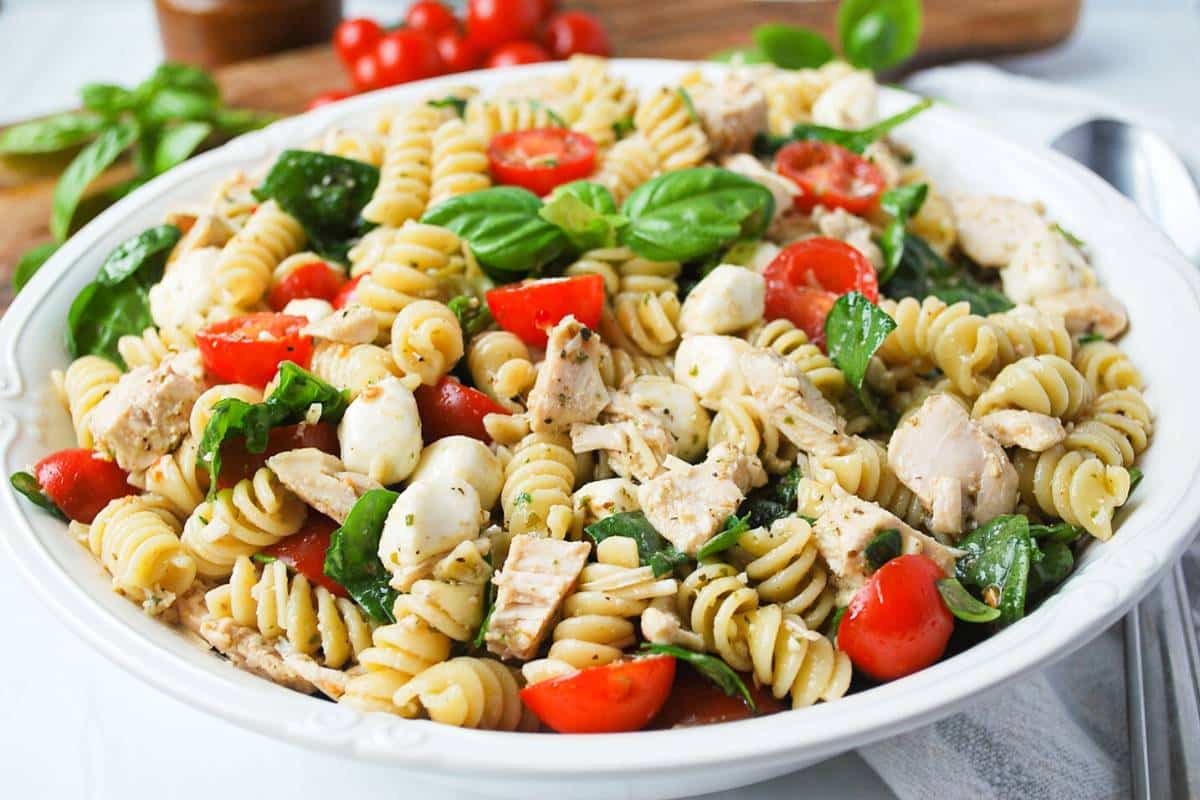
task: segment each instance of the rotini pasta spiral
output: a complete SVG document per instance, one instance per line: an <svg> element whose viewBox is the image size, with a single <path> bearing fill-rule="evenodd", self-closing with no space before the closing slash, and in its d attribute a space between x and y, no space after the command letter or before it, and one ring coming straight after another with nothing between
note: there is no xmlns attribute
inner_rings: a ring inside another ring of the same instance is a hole
<svg viewBox="0 0 1200 800"><path fill-rule="evenodd" d="M586 134L601 148L608 147L617 140L615 125L620 120L632 117L637 103L636 95L626 87L625 81L609 72L607 59L577 53L568 60L572 86L572 104L581 110L577 120L573 122L572 129Z"/></svg>
<svg viewBox="0 0 1200 800"><path fill-rule="evenodd" d="M808 459L809 471L813 479L828 487L837 486L861 498L878 504L915 527L923 523L926 516L918 498L897 477L888 465L887 450L880 442L851 435L849 452L838 454L811 454Z"/></svg>
<svg viewBox="0 0 1200 800"><path fill-rule="evenodd" d="M571 264L565 269L565 274L569 276L576 276L596 274L600 275L604 282L605 291L609 295L614 295L620 290L621 280L618 267L628 256L631 251L624 247L607 247L590 250L583 253Z"/></svg>
<svg viewBox="0 0 1200 800"><path fill-rule="evenodd" d="M1039 509L1044 513L1085 529L1100 540L1112 538L1112 514L1127 500L1130 488L1130 475L1121 465L1107 465L1100 459L1063 445L1057 445L1041 453L1019 452L1013 461L1020 480L1021 499L1030 507Z"/></svg>
<svg viewBox="0 0 1200 800"><path fill-rule="evenodd" d="M281 209L274 200L269 200L258 206L246 223L222 249L213 269L212 280L217 288L223 304L234 308L248 310L262 301L270 285L273 271L288 256L301 250L305 242L305 235L299 221Z"/></svg>
<svg viewBox="0 0 1200 800"><path fill-rule="evenodd" d="M799 617L787 614L777 605L769 605L749 612L748 641L754 676L759 683L770 687L776 699L791 695L793 709L807 707L820 700L828 702L841 698L849 688L852 675L852 667L848 656L833 646L829 639L817 632L808 629Z"/></svg>
<svg viewBox="0 0 1200 800"><path fill-rule="evenodd" d="M356 267L365 264L358 274L369 273L359 284L354 295L355 301L374 310L379 319L382 335L386 338L398 313L414 301L436 297L439 287L436 273L448 268L450 261L460 252L461 242L455 233L443 228L410 221L401 227L382 234L370 251L361 254Z"/></svg>
<svg viewBox="0 0 1200 800"><path fill-rule="evenodd" d="M788 320L776 319L755 328L748 333L746 338L753 346L772 350L796 364L804 375L828 398L838 398L845 390L845 376L817 346L809 342L807 335Z"/></svg>
<svg viewBox="0 0 1200 800"><path fill-rule="evenodd" d="M468 101L465 113L466 124L487 141L497 134L540 128L559 127L553 110L541 100L521 98L509 98L493 99L477 95Z"/></svg>
<svg viewBox="0 0 1200 800"><path fill-rule="evenodd" d="M389 134L378 185L371 199L362 211L363 218L382 225L396 227L421 216L429 200L432 174L432 135L444 117L441 111L426 104L416 104L393 120Z"/></svg>
<svg viewBox="0 0 1200 800"><path fill-rule="evenodd" d="M78 446L90 449L94 447L94 439L90 427L91 415L95 408L118 383L122 374L119 368L107 359L92 355L85 355L74 360L64 372L52 372L52 382L70 414Z"/></svg>
<svg viewBox="0 0 1200 800"><path fill-rule="evenodd" d="M195 560L200 574L208 578L222 579L229 576L238 557L251 555L298 531L306 519L305 504L281 484L270 469L263 467L256 472L252 479L244 479L231 489L224 489L212 500L204 502L190 516L184 526L182 539L185 549Z"/></svg>
<svg viewBox="0 0 1200 800"><path fill-rule="evenodd" d="M451 197L485 189L491 185L485 142L458 118L453 118L442 123L432 135L432 168L429 206L434 206Z"/></svg>
<svg viewBox="0 0 1200 800"><path fill-rule="evenodd" d="M1085 377L1093 392L1097 395L1114 390L1129 389L1141 390L1143 386L1142 376L1132 360L1115 345L1106 341L1100 340L1086 343L1080 346L1075 354L1073 362L1075 366Z"/></svg>
<svg viewBox="0 0 1200 800"><path fill-rule="evenodd" d="M1024 410L1069 420L1074 419L1089 406L1093 398L1092 391L1083 375L1068 361L1056 355L1042 355L1023 358L1005 367L985 391L977 398L971 414L978 419L993 411L1011 409Z"/></svg>
<svg viewBox="0 0 1200 800"><path fill-rule="evenodd" d="M1121 389L1107 392L1098 397L1086 415L1078 421L1068 434L1064 444L1067 449L1095 454L1105 465L1132 466L1138 455L1147 448L1153 428L1153 417L1141 394L1135 389Z"/></svg>
<svg viewBox="0 0 1200 800"><path fill-rule="evenodd" d="M156 615L172 605L175 599L190 588L197 574L197 564L184 550L180 542L180 523L163 499L152 495L132 495L110 501L97 515L87 530L86 541L89 548L113 578L114 588L142 605L149 614Z"/></svg>
<svg viewBox="0 0 1200 800"><path fill-rule="evenodd" d="M795 461L796 449L770 420L759 402L749 395L741 395L722 399L708 432L708 448L711 449L722 442L728 442L743 452L757 455L769 472L779 473L786 472Z"/></svg>
<svg viewBox="0 0 1200 800"><path fill-rule="evenodd" d="M768 120L770 131L776 134L787 134L797 122L810 121L812 108L818 97L836 80L853 73L853 67L843 61L832 61L818 69L785 70L779 69L768 71L759 81L768 102Z"/></svg>
<svg viewBox="0 0 1200 800"><path fill-rule="evenodd" d="M338 701L366 711L385 711L412 718L418 715L419 710L413 703L393 704L393 698L398 690L414 676L434 665L445 661L450 656L451 640L416 616L401 609L395 623L376 628L372 634L372 646L358 653L358 661L365 671L347 679L344 695Z"/></svg>
<svg viewBox="0 0 1200 800"><path fill-rule="evenodd" d="M323 586L312 586L304 574L289 575L287 566L279 560L263 566L261 575L248 556L238 556L228 582L209 591L205 598L209 614L216 618L231 618L238 624L256 629L268 640L284 638L295 652L311 656L320 653L320 664L335 669L353 663L359 654L371 645L372 626L352 600L336 597Z"/></svg>
<svg viewBox="0 0 1200 800"><path fill-rule="evenodd" d="M690 625L691 630L702 636L707 650L720 656L729 666L738 671L749 672L752 667L747 641L747 613L758 607L758 596L755 590L747 586L745 577L729 564L714 563L701 565L682 581L678 590L677 603L681 618Z"/></svg>
<svg viewBox="0 0 1200 800"><path fill-rule="evenodd" d="M994 369L1000 369L1023 358L1041 355L1053 355L1066 360L1071 360L1073 347L1070 335L1060 319L1049 317L1027 306L1021 306L1002 313L991 314L986 318L996 332L998 348Z"/></svg>
<svg viewBox="0 0 1200 800"><path fill-rule="evenodd" d="M653 177L660 167L657 153L648 140L642 134L635 134L620 141L602 156L599 168L592 179L609 189L617 203L621 203L635 188Z"/></svg>
<svg viewBox="0 0 1200 800"><path fill-rule="evenodd" d="M651 356L664 356L672 351L680 338L679 321L681 305L677 296L672 292L621 292L614 299L614 306L617 323L628 338L644 353Z"/></svg>
<svg viewBox="0 0 1200 800"><path fill-rule="evenodd" d="M521 400L533 385L536 373L528 348L515 334L505 331L489 331L478 335L471 341L467 349L467 365L475 386L510 411L522 411Z"/></svg>
<svg viewBox="0 0 1200 800"><path fill-rule="evenodd" d="M399 374L395 362L388 350L373 344L346 345L334 342L319 342L314 348L309 368L316 376L338 388L348 390L352 398L356 397L368 386L378 381Z"/></svg>
<svg viewBox="0 0 1200 800"><path fill-rule="evenodd" d="M773 522L770 528L756 528L743 534L732 552L735 559L747 561L742 568L762 603L778 603L785 614L800 616L808 627L815 629L822 626L834 611L835 601L828 569L819 551L809 523L798 517L786 517Z"/></svg>
<svg viewBox="0 0 1200 800"><path fill-rule="evenodd" d="M397 617L409 614L417 617L434 629L455 641L464 642L470 640L479 628L483 618L484 587L492 572L474 542L468 541L460 544L435 565L432 578L421 579L413 583L408 593L397 598L394 609Z"/></svg>
<svg viewBox="0 0 1200 800"><path fill-rule="evenodd" d="M415 708L423 711L433 721L460 727L508 731L516 730L523 720L523 705L518 694L519 686L510 669L495 659L459 657L430 667L417 675L395 692L393 702L398 708Z"/></svg>
<svg viewBox="0 0 1200 800"><path fill-rule="evenodd" d="M448 372L463 355L464 347L462 331L456 316L445 304L429 300L417 300L403 308L397 315L392 326L390 352L396 365L403 374L419 377L422 383L431 385Z"/></svg>
<svg viewBox="0 0 1200 800"><path fill-rule="evenodd" d="M527 533L562 539L571 531L573 518L572 493L576 479L576 460L568 436L543 433L532 433L523 438L515 447L505 469L505 477L501 498L506 527L513 535Z"/></svg>
<svg viewBox="0 0 1200 800"><path fill-rule="evenodd" d="M969 397L976 397L987 385L985 374L996 359L999 345L995 328L982 318L971 313L966 301L949 306L936 297L926 297L922 302L909 297L899 301L881 300L879 306L893 317L897 325L878 350L878 355L885 364L906 364L917 360L940 368L951 381L956 390Z"/></svg>
<svg viewBox="0 0 1200 800"><path fill-rule="evenodd" d="M672 171L696 166L703 162L709 151L709 144L701 125L692 115L680 89L662 87L639 104L634 116L635 128L644 136L656 153L658 161L664 171Z"/></svg>
<svg viewBox="0 0 1200 800"><path fill-rule="evenodd" d="M251 404L263 402L263 391L255 387L244 384L229 383L231 384L219 384L204 391L192 406L189 419L189 434L196 442L200 441L218 403L226 398L235 398Z"/></svg>
<svg viewBox="0 0 1200 800"><path fill-rule="evenodd" d="M654 357L645 355L634 350L620 347L612 347L602 352L599 366L602 378L608 388L619 388L629 381L641 376L650 376L671 377L673 373L673 364L670 357Z"/></svg>
<svg viewBox="0 0 1200 800"><path fill-rule="evenodd" d="M166 358L192 346L192 342L181 331L148 327L139 335L124 335L118 341L118 350L122 359L130 370L144 365L155 369Z"/></svg>
<svg viewBox="0 0 1200 800"><path fill-rule="evenodd" d="M174 514L181 519L185 519L204 501L204 494L208 487L207 473L197 469L198 439L188 434L174 452L162 456L148 468L142 477L146 491L163 499Z"/></svg>
<svg viewBox="0 0 1200 800"><path fill-rule="evenodd" d="M366 163L379 168L383 164L386 147L386 141L380 133L367 129L359 129L335 127L328 130L320 140L319 145L321 152Z"/></svg>

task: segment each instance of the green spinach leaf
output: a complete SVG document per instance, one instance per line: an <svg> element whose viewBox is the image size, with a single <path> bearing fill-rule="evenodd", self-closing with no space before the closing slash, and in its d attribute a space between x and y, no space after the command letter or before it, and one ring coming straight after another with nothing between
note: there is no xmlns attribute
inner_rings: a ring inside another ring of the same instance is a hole
<svg viewBox="0 0 1200 800"><path fill-rule="evenodd" d="M891 427L890 414L881 406L865 383L866 372L871 358L897 324L890 316L860 293L856 291L839 297L827 316L825 323L827 350L832 361L843 373L855 391L864 408L882 428Z"/></svg>
<svg viewBox="0 0 1200 800"><path fill-rule="evenodd" d="M741 698L752 712L757 713L757 708L752 696L739 675L722 660L714 656L695 652L678 646L645 642L641 646L641 651L648 654L661 655L670 655L689 664L729 696Z"/></svg>
<svg viewBox="0 0 1200 800"><path fill-rule="evenodd" d="M163 87L154 92L138 109L138 117L147 126L162 125L172 121L211 121L219 106L216 98L194 90L172 87Z"/></svg>
<svg viewBox="0 0 1200 800"><path fill-rule="evenodd" d="M950 304L962 301L969 302L972 312L980 316L1010 310L1014 305L1001 291L978 281L965 269L948 264L923 238L907 231L904 235L904 245L895 270L884 285L888 296L895 298L913 297L919 300L931 294Z"/></svg>
<svg viewBox="0 0 1200 800"><path fill-rule="evenodd" d="M122 335L139 335L154 323L150 314L147 287L135 280L127 280L114 285L107 285L97 282L90 283L77 295L68 312L67 339L68 350L73 358L89 354L103 356L124 368L125 364L118 351L117 343Z"/></svg>
<svg viewBox="0 0 1200 800"><path fill-rule="evenodd" d="M447 305L457 318L464 335L468 339L490 327L494 321L489 308L486 303L481 302L478 298L466 295L460 295L451 299Z"/></svg>
<svg viewBox="0 0 1200 800"><path fill-rule="evenodd" d="M753 36L757 51L776 66L786 69L816 68L830 61L834 55L833 49L827 39L819 33L810 29L781 24L764 24L754 29Z"/></svg>
<svg viewBox="0 0 1200 800"><path fill-rule="evenodd" d="M15 266L12 283L14 293L19 292L51 256L56 252L60 245L55 242L46 242L35 246L24 252L19 258Z"/></svg>
<svg viewBox="0 0 1200 800"><path fill-rule="evenodd" d="M843 0L837 11L837 28L842 51L848 61L856 67L880 71L899 65L915 53L922 29L922 5L920 0Z"/></svg>
<svg viewBox="0 0 1200 800"><path fill-rule="evenodd" d="M876 571L889 561L901 555L902 541L899 529L891 528L879 532L871 539L863 550L863 554L872 571Z"/></svg>
<svg viewBox="0 0 1200 800"><path fill-rule="evenodd" d="M378 555L379 542L388 514L400 494L386 489L374 489L363 494L354 505L343 524L333 532L324 562L324 574L341 584L354 599L371 617L382 623L395 623L393 608L397 593L389 584L390 576Z"/></svg>
<svg viewBox="0 0 1200 800"><path fill-rule="evenodd" d="M955 617L964 621L974 623L983 623L995 621L1001 614L1000 610L987 605L971 595L955 577L941 579L935 583L937 588L948 608Z"/></svg>
<svg viewBox="0 0 1200 800"><path fill-rule="evenodd" d="M107 122L102 116L88 112L67 112L40 119L14 125L0 133L0 154L36 154L56 152L81 144L100 132Z"/></svg>
<svg viewBox="0 0 1200 800"><path fill-rule="evenodd" d="M1060 522L1052 525L1031 524L1029 528L1031 537L1040 544L1048 542L1055 542L1065 544L1074 544L1085 532L1083 528L1077 527L1065 522Z"/></svg>
<svg viewBox="0 0 1200 800"><path fill-rule="evenodd" d="M797 123L787 135L758 134L754 143L754 152L760 156L772 156L786 144L796 141L823 141L835 144L861 155L869 145L930 107L933 101L927 98L915 104L906 110L887 118L872 126L859 130L849 130L807 123Z"/></svg>
<svg viewBox="0 0 1200 800"><path fill-rule="evenodd" d="M919 211L927 197L928 185L924 183L898 187L887 191L880 197L879 208L892 217L882 232L879 243L884 256L885 265L878 277L880 284L886 283L899 268L906 240L906 227L909 219Z"/></svg>
<svg viewBox="0 0 1200 800"><path fill-rule="evenodd" d="M55 188L50 225L51 232L57 241L65 240L73 217L85 190L90 183L116 161L120 154L137 139L139 127L131 121L122 121L104 128L96 139L78 153L65 170Z"/></svg>
<svg viewBox="0 0 1200 800"><path fill-rule="evenodd" d="M168 254L181 237L181 231L173 225L163 224L146 230L122 242L105 259L96 278L97 282L106 286L114 286L131 277L135 278L137 282L148 288L160 280Z"/></svg>
<svg viewBox="0 0 1200 800"><path fill-rule="evenodd" d="M738 514L746 519L750 528L767 527L777 520L791 515L796 510L799 480L802 476L799 468L794 466L785 474L749 494L739 507Z"/></svg>
<svg viewBox="0 0 1200 800"><path fill-rule="evenodd" d="M20 471L13 473L10 477L10 483L15 490L24 496L35 505L43 509L55 517L65 522L68 518L47 494L43 491L41 486L32 474Z"/></svg>
<svg viewBox="0 0 1200 800"><path fill-rule="evenodd" d="M693 261L715 252L739 238L757 238L766 230L774 211L774 198L765 187L746 177L721 168L700 167L665 173L644 183L632 192L622 205L622 212L630 221L622 237L624 243L645 258L660 261Z"/></svg>
<svg viewBox="0 0 1200 800"><path fill-rule="evenodd" d="M967 553L956 563L956 577L964 584L978 588L986 598L993 597L987 603L999 609L998 624L1005 627L1024 616L1028 592L1030 569L1035 549L1031 537L1027 518L1020 515L1003 515L969 533L958 545Z"/></svg>
<svg viewBox="0 0 1200 800"><path fill-rule="evenodd" d="M1033 599L1041 598L1066 579L1074 567L1074 558L1070 547L1062 542L1050 540L1034 545L1032 555L1028 585L1028 598Z"/></svg>
<svg viewBox="0 0 1200 800"><path fill-rule="evenodd" d="M634 539L637 545L640 563L645 566L650 566L655 576L660 577L673 571L675 567L688 561L686 554L680 552L653 527L641 511L616 513L585 527L585 531L597 544L612 536L621 536Z"/></svg>
<svg viewBox="0 0 1200 800"><path fill-rule="evenodd" d="M735 515L727 518L721 530L701 546L697 554L697 561L725 551L737 544L743 534L750 530L749 515L743 518Z"/></svg>

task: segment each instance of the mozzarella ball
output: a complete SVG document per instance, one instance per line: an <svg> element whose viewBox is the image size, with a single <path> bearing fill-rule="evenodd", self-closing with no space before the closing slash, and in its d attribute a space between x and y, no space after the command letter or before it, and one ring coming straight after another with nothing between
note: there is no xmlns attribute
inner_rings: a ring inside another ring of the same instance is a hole
<svg viewBox="0 0 1200 800"><path fill-rule="evenodd" d="M694 391L688 387L661 376L643 376L635 379L626 390L637 405L654 415L672 434L675 439L674 456L690 461L700 458L706 450L710 419L709 413L702 407Z"/></svg>
<svg viewBox="0 0 1200 800"><path fill-rule="evenodd" d="M350 403L339 426L342 461L352 470L365 474L383 484L394 484L407 478L416 467L422 451L421 427L418 410L413 394L399 378L389 377L368 386Z"/></svg>
<svg viewBox="0 0 1200 800"><path fill-rule="evenodd" d="M427 481L436 483L451 479L458 479L469 483L478 494L482 510L490 510L499 496L503 483L503 468L497 456L479 440L465 436L457 435L443 438L424 448L419 462L411 477L412 482Z"/></svg>
<svg viewBox="0 0 1200 800"><path fill-rule="evenodd" d="M462 542L476 538L479 533L481 517L478 493L468 482L456 478L447 478L440 481L416 481L402 491L388 514L380 539L378 554L385 567L394 574L401 573L407 568L439 557L449 552Z"/></svg>
<svg viewBox="0 0 1200 800"><path fill-rule="evenodd" d="M334 311L333 307L328 301L317 298L302 298L289 301L283 310L284 314L304 317L311 323L329 317Z"/></svg>
<svg viewBox="0 0 1200 800"><path fill-rule="evenodd" d="M707 408L717 408L722 397L741 395L747 391L740 365L741 356L755 349L747 342L736 337L711 335L684 336L675 354L674 375L675 381L693 390Z"/></svg>
<svg viewBox="0 0 1200 800"><path fill-rule="evenodd" d="M723 264L716 267L695 286L684 301L680 316L680 329L687 334L724 334L738 332L762 320L764 308L765 282L763 276L749 269L737 266Z"/></svg>

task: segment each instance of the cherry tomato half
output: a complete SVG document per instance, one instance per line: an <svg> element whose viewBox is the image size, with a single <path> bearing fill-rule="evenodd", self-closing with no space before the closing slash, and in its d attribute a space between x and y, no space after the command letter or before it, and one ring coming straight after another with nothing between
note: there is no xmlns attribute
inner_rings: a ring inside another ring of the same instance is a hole
<svg viewBox="0 0 1200 800"><path fill-rule="evenodd" d="M592 139L583 134L561 128L541 128L500 134L493 137L489 145L488 154L492 176L498 183L519 186L541 196L548 194L559 185L586 177L592 173L596 162L596 145Z"/></svg>
<svg viewBox="0 0 1200 800"><path fill-rule="evenodd" d="M505 330L515 334L526 343L534 346L545 347L547 343L547 330L555 326L565 317L572 314L584 325L594 328L598 325L603 308L604 292L603 278L599 275L586 275L569 278L550 278L499 287L486 293L486 302L497 324Z"/></svg>
<svg viewBox="0 0 1200 800"><path fill-rule="evenodd" d="M373 20L366 18L352 18L341 21L334 32L333 43L336 54L343 64L349 67L361 56L371 52L384 35L383 29Z"/></svg>
<svg viewBox="0 0 1200 800"><path fill-rule="evenodd" d="M451 10L441 3L434 0L420 0L410 6L405 18L405 24L409 28L435 35L443 32L457 30L458 22Z"/></svg>
<svg viewBox="0 0 1200 800"><path fill-rule="evenodd" d="M331 301L331 303L335 309L339 309L353 302L355 290L361 281L367 275L364 273L343 284Z"/></svg>
<svg viewBox="0 0 1200 800"><path fill-rule="evenodd" d="M675 657L671 656L654 656L614 662L605 666L586 668L568 675L527 686L520 693L521 699L543 723L560 733L615 733L641 730L650 722L662 707L670 693L676 669Z"/></svg>
<svg viewBox="0 0 1200 800"><path fill-rule="evenodd" d="M542 0L469 0L467 7L467 28L469 36L481 49L490 50L508 42L532 38L542 18Z"/></svg>
<svg viewBox="0 0 1200 800"><path fill-rule="evenodd" d="M426 444L448 436L465 435L486 442L491 441L484 426L484 417L491 413L506 414L511 413L482 392L467 386L451 376L444 376L435 385L421 385L414 392L422 425L422 435Z"/></svg>
<svg viewBox="0 0 1200 800"><path fill-rule="evenodd" d="M486 68L506 67L526 64L546 62L551 60L549 53L535 42L522 40L507 43L498 47L489 55L484 64Z"/></svg>
<svg viewBox="0 0 1200 800"><path fill-rule="evenodd" d="M34 476L44 492L69 519L90 525L96 516L110 501L140 491L128 483L128 474L116 464L102 458L92 450L84 448L72 448L58 451L47 456L34 466Z"/></svg>
<svg viewBox="0 0 1200 800"><path fill-rule="evenodd" d="M305 106L305 110L308 111L346 99L355 93L342 90L332 90L317 95L310 100Z"/></svg>
<svg viewBox="0 0 1200 800"><path fill-rule="evenodd" d="M839 625L837 635L838 647L848 655L856 668L877 680L888 681L911 674L936 662L944 652L954 627L954 619L936 587L936 581L945 577L940 567L929 557L917 553L897 557L884 564L853 597Z"/></svg>
<svg viewBox="0 0 1200 800"><path fill-rule="evenodd" d="M259 312L215 323L197 332L196 339L206 370L225 382L264 386L274 377L282 361L289 360L307 368L311 357L313 345L311 337L302 335L299 331L309 323L305 317L265 312Z"/></svg>
<svg viewBox="0 0 1200 800"><path fill-rule="evenodd" d="M445 73L453 73L467 71L477 68L482 60L482 54L470 38L456 31L446 31L436 36L436 45Z"/></svg>
<svg viewBox="0 0 1200 800"><path fill-rule="evenodd" d="M795 206L801 210L810 211L817 205L833 208L841 208L858 215L866 214L876 203L886 184L883 175L874 164L843 147L828 142L812 141L791 142L776 154L775 169L801 188L801 193L796 197Z"/></svg>
<svg viewBox="0 0 1200 800"><path fill-rule="evenodd" d="M303 527L296 533L285 538L263 551L263 555L275 558L306 577L311 583L324 587L337 597L349 597L343 585L324 574L325 557L331 541L331 534L339 527L335 521L320 514L310 513Z"/></svg>
<svg viewBox="0 0 1200 800"><path fill-rule="evenodd" d="M606 32L600 22L593 16L584 12L568 11L553 16L547 24L544 40L546 47L555 59L565 59L574 54L588 54L608 57L611 53L611 46Z"/></svg>
<svg viewBox="0 0 1200 800"><path fill-rule="evenodd" d="M282 311L291 300L314 298L330 301L337 296L344 282L341 271L323 261L313 261L299 266L294 269L270 291L268 303L273 310Z"/></svg>
<svg viewBox="0 0 1200 800"><path fill-rule="evenodd" d="M433 37L423 31L400 29L388 33L378 44L375 51L375 57L379 66L379 79L383 86L388 86L432 77L440 73L441 63Z"/></svg>
<svg viewBox="0 0 1200 800"><path fill-rule="evenodd" d="M218 480L218 489L231 488L244 479L251 479L270 457L279 453L305 448L314 448L333 455L338 455L340 451L336 425L324 421L312 424L303 423L272 428L269 432L266 448L262 453L251 453L246 449L244 437L232 438L223 443L221 450L222 462Z"/></svg>
<svg viewBox="0 0 1200 800"><path fill-rule="evenodd" d="M670 695L651 726L656 729L667 729L677 727L686 727L746 719L756 716L741 698L728 695L694 669L681 667L677 672ZM747 675L743 675L743 679L755 702L758 716L775 713L784 709L783 704L773 696L769 686L759 686Z"/></svg>
<svg viewBox="0 0 1200 800"><path fill-rule="evenodd" d="M782 250L762 272L767 283L764 313L766 319L787 319L807 334L812 341L823 344L825 318L838 297L852 291L859 291L873 303L879 298L876 272L868 259L854 247L839 240L816 237L793 243Z"/></svg>

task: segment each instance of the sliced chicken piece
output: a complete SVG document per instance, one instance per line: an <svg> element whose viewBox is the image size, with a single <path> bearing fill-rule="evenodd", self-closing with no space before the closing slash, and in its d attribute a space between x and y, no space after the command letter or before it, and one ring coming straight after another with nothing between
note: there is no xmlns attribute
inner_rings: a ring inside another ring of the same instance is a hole
<svg viewBox="0 0 1200 800"><path fill-rule="evenodd" d="M1017 502L1018 476L1002 447L971 419L961 404L944 394L935 394L927 398L920 408L900 424L893 433L888 448L888 463L899 479L916 494L924 507L931 512L933 532L956 535L963 533L965 523L981 524L1013 510Z"/></svg>
<svg viewBox="0 0 1200 800"><path fill-rule="evenodd" d="M1034 306L1040 311L1061 317L1068 330L1074 333L1095 333L1109 340L1116 339L1128 326L1128 317L1124 305L1106 289L1098 287L1072 289L1034 299Z"/></svg>
<svg viewBox="0 0 1200 800"><path fill-rule="evenodd" d="M962 555L962 551L943 545L933 538L909 526L902 520L876 504L847 493L841 492L825 504L813 527L818 547L833 573L837 591L836 604L844 607L865 582L871 570L864 553L866 547L878 533L894 528L901 535L901 554L921 553L933 559L947 576L953 575L956 558Z"/></svg>
<svg viewBox="0 0 1200 800"><path fill-rule="evenodd" d="M1059 232L1045 226L1041 231L1025 240L1017 249L1007 267L1001 270L1000 276L1005 294L1017 303L1032 303L1040 298L1094 285L1095 277L1082 253Z"/></svg>
<svg viewBox="0 0 1200 800"><path fill-rule="evenodd" d="M124 375L116 385L93 410L89 423L97 448L112 456L121 467L131 473L147 469L161 456L173 451L189 430L189 416L193 405L205 388L199 350L190 350L165 359L157 368L139 367Z"/></svg>
<svg viewBox="0 0 1200 800"><path fill-rule="evenodd" d="M350 304L320 319L311 322L301 330L302 334L329 341L344 344L364 344L373 343L379 334L379 325L376 313L371 309L359 304Z"/></svg>
<svg viewBox="0 0 1200 800"><path fill-rule="evenodd" d="M346 684L349 676L346 670L334 669L322 665L310 655L290 650L282 655L284 666L297 677L311 684L322 693L331 699L337 701L345 692Z"/></svg>
<svg viewBox="0 0 1200 800"><path fill-rule="evenodd" d="M608 393L599 369L602 346L598 336L569 314L549 332L546 359L540 366L535 383L528 396L528 409L531 427L534 432L568 432L572 423L591 423L608 402Z"/></svg>
<svg viewBox="0 0 1200 800"><path fill-rule="evenodd" d="M186 254L197 249L210 247L221 248L231 239L236 232L234 228L224 217L214 214L204 214L194 218L184 235L172 250L167 263L169 263Z"/></svg>
<svg viewBox="0 0 1200 800"><path fill-rule="evenodd" d="M1043 414L1019 409L1010 409L991 412L980 419L979 424L982 430L1004 447L1019 447L1034 452L1042 452L1063 441L1068 435L1060 419Z"/></svg>
<svg viewBox="0 0 1200 800"><path fill-rule="evenodd" d="M675 442L669 431L650 414L642 413L635 417L597 424L577 423L572 425L570 432L573 452L578 453L602 451L607 454L609 465L617 475L643 482L661 473L663 460L671 453Z"/></svg>
<svg viewBox="0 0 1200 800"><path fill-rule="evenodd" d="M955 194L949 198L958 228L959 243L965 253L981 267L1000 268L1008 265L1021 245L1029 239L1042 236L1049 226L1031 205L1012 198L999 196Z"/></svg>
<svg viewBox="0 0 1200 800"><path fill-rule="evenodd" d="M716 267L693 288L683 303L679 320L681 331L685 334L731 334L741 331L762 320L764 308L766 283L762 275L744 267L723 264Z"/></svg>
<svg viewBox="0 0 1200 800"><path fill-rule="evenodd" d="M575 584L585 564L591 549L588 543L534 537L523 534L513 537L502 570L492 578L498 590L486 636L488 650L503 659L527 660L535 656L542 640L559 612L560 606Z"/></svg>
<svg viewBox="0 0 1200 800"><path fill-rule="evenodd" d="M799 187L793 182L763 165L755 156L744 152L726 156L721 162L722 167L752 180L767 188L771 193L775 202L773 218L777 219L793 207L795 198L800 192Z"/></svg>
<svg viewBox="0 0 1200 800"><path fill-rule="evenodd" d="M314 448L304 448L276 454L267 460L267 465L276 475L282 484L292 491L311 507L342 524L359 498L368 491L383 487L380 483L369 477L349 470L339 458Z"/></svg>
<svg viewBox="0 0 1200 800"><path fill-rule="evenodd" d="M838 78L818 96L812 107L812 119L816 124L845 129L862 129L876 122L878 114L877 109L878 87L872 73L866 70L859 70Z"/></svg>
<svg viewBox="0 0 1200 800"><path fill-rule="evenodd" d="M715 160L726 154L749 151L755 135L767 129L768 117L767 99L762 89L752 82L738 77L729 77L706 90L697 92L693 97L694 106L710 144L710 156Z"/></svg>
<svg viewBox="0 0 1200 800"><path fill-rule="evenodd" d="M766 475L756 456L748 456L727 443L721 443L710 450L705 461L697 465L690 465L671 458L668 471L641 485L638 490L638 500L644 514L653 527L681 551L692 555L719 530L729 516L735 513L748 489L765 484Z"/></svg>
<svg viewBox="0 0 1200 800"><path fill-rule="evenodd" d="M845 434L843 422L832 405L795 364L772 351L756 348L740 358L741 371L754 398L760 402L770 421L798 448L808 453L845 453L853 444Z"/></svg>

